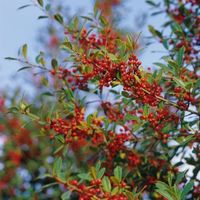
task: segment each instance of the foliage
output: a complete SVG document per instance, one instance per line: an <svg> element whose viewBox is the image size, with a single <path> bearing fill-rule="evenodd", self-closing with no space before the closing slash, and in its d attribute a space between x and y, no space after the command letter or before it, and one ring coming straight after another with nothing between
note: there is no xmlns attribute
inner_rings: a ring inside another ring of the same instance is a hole
<svg viewBox="0 0 200 200"><path fill-rule="evenodd" d="M0 99L1 123L0 130L6 138L2 156L3 169L1 175L0 186L2 199L63 199L98 200L102 199L117 200L160 199L176 200L189 199L198 199L200 194L198 173L200 168L199 163L200 142L199 121L200 116L199 103L199 72L197 43L198 39L199 11L198 2L194 0L185 2L164 0L164 4L147 1L156 10L153 15L160 14L164 11L170 20L163 27L167 26L171 33L165 33L165 28L160 31L149 25L149 30L155 38L159 39L166 49L166 55L162 57L163 61L154 63L159 67L153 71L144 69L136 54L138 47L137 40L130 34L125 34L119 31L113 23L113 7L121 5L121 0L97 1L94 6L94 13L89 16L75 16L70 20L66 20L60 11L55 13L50 9L51 5L42 0L34 2L44 13L46 17L57 22L62 35L56 44L58 53L53 56L47 52L40 52L33 63L30 59L27 44L23 45L18 58L6 58L10 60L19 61L22 66L19 71L30 70L37 76L43 89L35 91L40 94L34 98L19 100L15 98L11 100L11 109L7 109L4 103L6 96ZM179 172L179 167L186 164L193 165L192 175L186 172ZM23 176L23 169L29 175ZM191 154L186 153L191 148ZM174 163L175 159L179 161Z"/></svg>

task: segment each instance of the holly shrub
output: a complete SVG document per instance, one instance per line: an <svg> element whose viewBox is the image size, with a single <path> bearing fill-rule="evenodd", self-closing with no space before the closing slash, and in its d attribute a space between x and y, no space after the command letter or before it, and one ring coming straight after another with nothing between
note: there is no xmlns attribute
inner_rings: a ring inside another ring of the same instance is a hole
<svg viewBox="0 0 200 200"><path fill-rule="evenodd" d="M92 14L84 15L66 16L62 6L57 8L52 1L34 0L33 5L38 7L44 14L39 19L48 18L53 24L50 33L42 36L46 49L39 52L34 62L28 53L28 45L24 44L20 49L20 55L16 57L7 57L6 59L16 61L22 65L19 71L26 70L32 79L33 97L23 96L22 92L17 90L15 95L2 93L0 100L0 124L1 140L3 144L0 156L1 161L0 182L0 197L4 200L49 199L76 200L123 200L156 199L169 200L200 199L200 108L199 49L200 35L199 0L150 0L146 1L152 13L152 18L163 14L165 20L159 30L149 24L149 30L152 36L149 40L160 43L165 50L161 59L153 64L152 68L145 68L138 56L141 50L141 45L136 35L120 28L118 21L120 17L117 13L123 4L122 0L99 0L95 2ZM32 5L31 4L20 7L21 9Z"/></svg>

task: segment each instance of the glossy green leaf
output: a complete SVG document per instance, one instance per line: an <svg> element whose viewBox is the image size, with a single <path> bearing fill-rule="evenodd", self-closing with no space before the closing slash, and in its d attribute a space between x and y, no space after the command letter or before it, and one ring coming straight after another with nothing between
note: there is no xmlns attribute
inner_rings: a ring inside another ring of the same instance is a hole
<svg viewBox="0 0 200 200"><path fill-rule="evenodd" d="M53 166L53 175L57 175L61 170L62 166L62 159L63 158L59 157L55 159Z"/></svg>
<svg viewBox="0 0 200 200"><path fill-rule="evenodd" d="M185 185L181 194L181 200L182 200L186 198L186 196L193 187L194 185L194 181L192 180Z"/></svg>
<svg viewBox="0 0 200 200"><path fill-rule="evenodd" d="M61 24L65 23L64 22L63 17L58 13L55 15L54 16L55 20L57 21Z"/></svg>
<svg viewBox="0 0 200 200"><path fill-rule="evenodd" d="M117 166L114 170L114 175L120 182L122 179L122 168L119 166Z"/></svg>
<svg viewBox="0 0 200 200"><path fill-rule="evenodd" d="M37 0L39 5L40 5L42 8L44 4L43 0Z"/></svg>
<svg viewBox="0 0 200 200"><path fill-rule="evenodd" d="M109 178L106 176L104 176L102 180L103 191L104 190L106 192L111 192L111 184Z"/></svg>
<svg viewBox="0 0 200 200"><path fill-rule="evenodd" d="M183 64L183 60L184 56L183 58L184 54L185 48L183 47L179 49L177 56L177 62L179 66L182 66Z"/></svg>
<svg viewBox="0 0 200 200"><path fill-rule="evenodd" d="M24 44L22 47L22 54L25 59L27 59L27 51L28 47L27 44Z"/></svg>

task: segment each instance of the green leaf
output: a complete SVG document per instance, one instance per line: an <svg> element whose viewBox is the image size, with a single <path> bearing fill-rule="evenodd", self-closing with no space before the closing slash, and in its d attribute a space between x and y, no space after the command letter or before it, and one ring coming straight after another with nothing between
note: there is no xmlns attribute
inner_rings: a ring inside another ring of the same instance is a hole
<svg viewBox="0 0 200 200"><path fill-rule="evenodd" d="M10 109L9 107L8 113L18 113L19 112L19 108L15 107L11 107Z"/></svg>
<svg viewBox="0 0 200 200"><path fill-rule="evenodd" d="M46 174L39 175L39 176L34 179L36 180L48 178L53 178L51 174L46 173Z"/></svg>
<svg viewBox="0 0 200 200"><path fill-rule="evenodd" d="M132 120L136 120L136 122L139 118L137 116L129 114L126 114L124 121L125 119L125 121Z"/></svg>
<svg viewBox="0 0 200 200"><path fill-rule="evenodd" d="M163 196L164 197L168 199L169 200L174 200L170 193L169 194L170 189L168 185L163 182L159 181L156 183L156 189L157 187L156 192L157 192Z"/></svg>
<svg viewBox="0 0 200 200"><path fill-rule="evenodd" d="M22 6L17 9L19 10L24 9L24 8L32 6L29 4L26 5Z"/></svg>
<svg viewBox="0 0 200 200"><path fill-rule="evenodd" d="M129 200L135 200L140 198L136 198L133 193L127 190L126 189L125 193Z"/></svg>
<svg viewBox="0 0 200 200"><path fill-rule="evenodd" d="M183 32L182 27L177 23L173 23L175 24L171 25L173 31L176 35L181 36L182 36Z"/></svg>
<svg viewBox="0 0 200 200"><path fill-rule="evenodd" d="M153 26L149 25L148 26L149 33L150 31L151 33L154 37L158 37L162 39L163 38L162 33L155 29Z"/></svg>
<svg viewBox="0 0 200 200"><path fill-rule="evenodd" d="M168 62L169 66L172 67L173 67L175 73L176 72L180 69L180 67L177 62L171 59L169 59Z"/></svg>
<svg viewBox="0 0 200 200"><path fill-rule="evenodd" d="M62 46L61 45L61 49L66 50L70 52L73 50L73 47L71 43L65 38L65 40Z"/></svg>
<svg viewBox="0 0 200 200"><path fill-rule="evenodd" d="M106 169L104 168L100 169L97 173L97 179L101 179L102 178L104 174Z"/></svg>
<svg viewBox="0 0 200 200"><path fill-rule="evenodd" d="M103 191L104 190L106 192L111 192L111 184L109 178L106 176L104 176L102 180Z"/></svg>
<svg viewBox="0 0 200 200"><path fill-rule="evenodd" d="M149 106L146 104L145 103L143 110L143 112L144 116L148 116L149 112Z"/></svg>
<svg viewBox="0 0 200 200"><path fill-rule="evenodd" d="M168 190L169 188L169 186L165 183L160 181L159 180L156 184L157 189L164 190Z"/></svg>
<svg viewBox="0 0 200 200"><path fill-rule="evenodd" d="M51 4L47 4L45 7L45 10L48 12L50 10L51 6Z"/></svg>
<svg viewBox="0 0 200 200"><path fill-rule="evenodd" d="M22 54L26 60L27 57L27 47L28 49L27 44L24 44L22 47Z"/></svg>
<svg viewBox="0 0 200 200"><path fill-rule="evenodd" d="M78 177L83 180L86 180L91 181L92 179L91 175L88 173L80 173L82 174L78 174Z"/></svg>
<svg viewBox="0 0 200 200"><path fill-rule="evenodd" d="M50 92L44 92L40 95L43 96L55 96Z"/></svg>
<svg viewBox="0 0 200 200"><path fill-rule="evenodd" d="M194 180L191 180L190 182L185 185L181 194L181 200L186 198L186 196L193 187L194 185Z"/></svg>
<svg viewBox="0 0 200 200"><path fill-rule="evenodd" d="M21 71L32 68L33 67L28 66L24 66L26 67L23 67L17 70L18 72Z"/></svg>
<svg viewBox="0 0 200 200"><path fill-rule="evenodd" d="M185 137L183 142L181 142L180 146L184 146L188 144L190 141L194 140L194 135L188 135L186 138Z"/></svg>
<svg viewBox="0 0 200 200"><path fill-rule="evenodd" d="M200 87L200 79L198 79L195 84L194 87L196 89Z"/></svg>
<svg viewBox="0 0 200 200"><path fill-rule="evenodd" d="M33 120L34 120L38 121L40 118L38 116L31 113L28 113L28 116Z"/></svg>
<svg viewBox="0 0 200 200"><path fill-rule="evenodd" d="M65 140L63 135L56 135L55 138L63 144L65 144Z"/></svg>
<svg viewBox="0 0 200 200"><path fill-rule="evenodd" d="M101 167L101 163L102 162L98 161L95 167L96 171L99 171ZM92 114L92 116L93 116L93 115Z"/></svg>
<svg viewBox="0 0 200 200"><path fill-rule="evenodd" d="M62 145L58 147L53 153L55 155L64 149L65 145Z"/></svg>
<svg viewBox="0 0 200 200"><path fill-rule="evenodd" d="M153 64L162 68L163 69L168 69L168 68L165 64L156 62L154 63Z"/></svg>
<svg viewBox="0 0 200 200"><path fill-rule="evenodd" d="M63 17L58 13L55 15L54 16L55 20L57 21L61 24L65 23L64 22Z"/></svg>
<svg viewBox="0 0 200 200"><path fill-rule="evenodd" d="M48 16L39 16L38 19L44 19L48 18Z"/></svg>
<svg viewBox="0 0 200 200"><path fill-rule="evenodd" d="M56 158L56 160L54 161L53 168L53 175L58 175L56 174L60 173L62 166L62 161L61 157L60 157Z"/></svg>
<svg viewBox="0 0 200 200"><path fill-rule="evenodd" d="M183 179L185 177L186 171L178 173L178 174L176 178L175 184L179 184Z"/></svg>
<svg viewBox="0 0 200 200"><path fill-rule="evenodd" d="M157 188L156 192L157 192L163 196L164 197L168 199L169 200L174 200L173 196L172 198L171 196L167 191L163 190L158 190Z"/></svg>
<svg viewBox="0 0 200 200"><path fill-rule="evenodd" d="M108 23L105 17L101 15L99 18L100 21L103 26L109 25L108 24Z"/></svg>
<svg viewBox="0 0 200 200"><path fill-rule="evenodd" d="M19 60L16 58L10 57L6 57L3 59L10 60Z"/></svg>
<svg viewBox="0 0 200 200"><path fill-rule="evenodd" d="M64 200L69 200L71 195L71 191L68 191L66 192L61 195L61 199Z"/></svg>
<svg viewBox="0 0 200 200"><path fill-rule="evenodd" d="M151 15L151 16L155 16L160 14L164 12L163 10L161 11L153 12Z"/></svg>
<svg viewBox="0 0 200 200"><path fill-rule="evenodd" d="M127 98L130 98L130 96L128 92L124 91L121 92L122 96L123 96Z"/></svg>
<svg viewBox="0 0 200 200"><path fill-rule="evenodd" d="M114 170L114 175L120 182L122 179L122 168L119 166L117 166Z"/></svg>
<svg viewBox="0 0 200 200"><path fill-rule="evenodd" d="M90 170L91 176L92 174L93 179L96 179L97 177L97 171L95 167L91 167Z"/></svg>
<svg viewBox="0 0 200 200"><path fill-rule="evenodd" d="M80 17L89 21L93 21L93 19L87 16L80 16Z"/></svg>
<svg viewBox="0 0 200 200"><path fill-rule="evenodd" d="M78 30L79 22L79 20L77 16L74 18L73 25L74 23L74 28Z"/></svg>
<svg viewBox="0 0 200 200"><path fill-rule="evenodd" d="M50 183L43 186L41 190L45 189L58 184L57 182L52 182L54 183Z"/></svg>
<svg viewBox="0 0 200 200"><path fill-rule="evenodd" d="M43 0L37 0L39 5L42 7L43 7L44 3L43 4Z"/></svg>
<svg viewBox="0 0 200 200"><path fill-rule="evenodd" d="M146 4L147 2L148 4L154 6L155 7L159 6L152 0L146 0Z"/></svg>
<svg viewBox="0 0 200 200"><path fill-rule="evenodd" d="M168 44L168 40L166 39L162 39L162 43L165 48L168 49L169 48Z"/></svg>
<svg viewBox="0 0 200 200"><path fill-rule="evenodd" d="M126 46L129 50L133 50L134 48L133 47L134 41L133 43L133 38L131 34L128 34L127 37L127 42Z"/></svg>
<svg viewBox="0 0 200 200"><path fill-rule="evenodd" d="M116 61L117 59L117 58L114 54L108 53L108 57L113 61Z"/></svg>
<svg viewBox="0 0 200 200"><path fill-rule="evenodd" d="M111 194L112 196L116 195L119 191L119 187L115 187L112 191Z"/></svg>
<svg viewBox="0 0 200 200"><path fill-rule="evenodd" d="M71 101L75 98L74 97L72 90L68 89L66 89L64 90L67 100Z"/></svg>
<svg viewBox="0 0 200 200"><path fill-rule="evenodd" d="M185 83L181 80L175 77L173 77L174 82L175 81L177 85L185 89L186 89L186 87Z"/></svg>
<svg viewBox="0 0 200 200"><path fill-rule="evenodd" d="M54 70L55 69L58 67L58 63L56 59L52 59L51 62L51 64Z"/></svg>
<svg viewBox="0 0 200 200"><path fill-rule="evenodd" d="M182 66L183 64L183 59L185 48L183 47L179 49L177 56L177 62L179 66Z"/></svg>

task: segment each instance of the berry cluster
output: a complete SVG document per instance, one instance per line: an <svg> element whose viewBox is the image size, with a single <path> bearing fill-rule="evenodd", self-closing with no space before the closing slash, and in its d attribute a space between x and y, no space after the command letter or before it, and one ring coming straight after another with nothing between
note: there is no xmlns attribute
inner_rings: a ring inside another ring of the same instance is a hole
<svg viewBox="0 0 200 200"><path fill-rule="evenodd" d="M149 113L148 116L141 116L141 119L147 120L150 123L150 127L157 132L159 139L160 139L165 143L166 143L168 138L170 135L167 133L164 134L162 131L168 124L175 126L177 125L179 121L179 117L175 114L174 113L170 113L169 109L166 107L162 109L156 111L156 113Z"/></svg>
<svg viewBox="0 0 200 200"><path fill-rule="evenodd" d="M101 144L104 143L105 138L101 128L103 124L102 117L95 117L93 116L90 121L90 122L84 120L84 110L79 107L75 106L75 114L72 116L70 116L66 119L59 118L51 121L50 125L46 126L45 125L46 130L53 129L57 135L63 135L65 139L66 143L70 144L72 149L76 150L80 148L89 144L94 147L96 147ZM50 138L53 139L55 135L50 135ZM91 141L91 145L90 143L89 141Z"/></svg>
<svg viewBox="0 0 200 200"><path fill-rule="evenodd" d="M117 108L113 107L111 103L109 102L103 102L101 105L107 117L113 122L115 122L119 120L123 120L124 116L124 114L120 112L121 111Z"/></svg>
<svg viewBox="0 0 200 200"><path fill-rule="evenodd" d="M124 190L127 186L127 184L123 181L119 182L121 183L115 184L110 178L111 182L111 185L116 188L119 188L119 186L121 187L119 191L117 193L113 194L111 192L105 191L105 190L102 183L102 179L97 179L90 181L90 183L80 183L76 180L74 180L70 181L67 185L68 189L72 191L72 192L76 192L76 193L81 200L91 200L95 198L99 199L116 200L128 200L128 198L123 192L123 188Z"/></svg>
<svg viewBox="0 0 200 200"><path fill-rule="evenodd" d="M159 101L158 101L157 97L161 95L162 89L155 81L153 83L149 83L146 79L146 77L142 77L141 70L140 72L139 67L141 64L136 55L132 54L129 58L127 63L120 66L120 70L124 88L124 90L129 91L134 98L137 102L141 102L144 104L148 104L152 106L156 106Z"/></svg>
<svg viewBox="0 0 200 200"><path fill-rule="evenodd" d="M128 160L129 166L134 167L138 166L141 162L141 160L139 156L139 155L134 152L130 152L128 156Z"/></svg>
<svg viewBox="0 0 200 200"><path fill-rule="evenodd" d="M102 47L106 48L107 51L113 53L115 53L117 49L117 45L116 40L120 38L120 36L117 32L113 32L115 31L111 29L106 28L108 29L104 29L99 35L94 34L88 35L88 33L86 29L83 29L81 32L81 37L79 38L79 42L81 46L85 51L85 52L89 50L98 48Z"/></svg>
<svg viewBox="0 0 200 200"><path fill-rule="evenodd" d="M84 121L84 110L77 107L75 108L74 116L69 116L68 119L61 119L63 118L56 119L51 121L50 126L46 126L46 129L53 129L57 134L61 134L65 136L65 139L68 144L74 140L76 141L81 138L86 138L87 136L87 130L83 130L78 127L80 124L80 123Z"/></svg>
<svg viewBox="0 0 200 200"><path fill-rule="evenodd" d="M132 135L132 134L128 132L117 134L111 131L110 130L109 135L110 141L107 147L108 151L108 160L112 160L119 152L127 149L127 145L126 147L125 142L127 142L131 140L133 136Z"/></svg>

